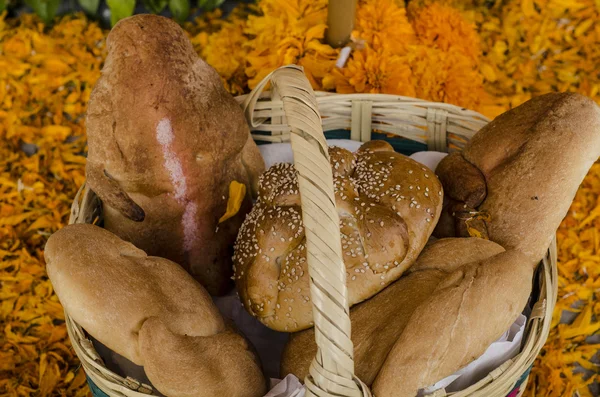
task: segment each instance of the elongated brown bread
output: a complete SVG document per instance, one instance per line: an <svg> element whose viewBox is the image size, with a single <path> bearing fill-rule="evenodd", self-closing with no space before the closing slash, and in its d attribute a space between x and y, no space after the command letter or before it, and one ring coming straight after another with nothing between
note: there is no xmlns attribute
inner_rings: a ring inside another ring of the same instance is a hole
<svg viewBox="0 0 600 397"><path fill-rule="evenodd" d="M483 239L467 238L441 239L425 247L417 261L409 270L409 274L404 276L370 299L352 308L350 314L352 330L352 339L354 346L355 372L360 379L370 386L374 381L389 353L411 319L414 311L430 299L449 274L467 263L482 261L504 251L499 245ZM308 373L310 365L317 352L314 329L309 329L304 331L292 334L283 354L281 369L281 377L291 373L303 380ZM414 342L420 344L420 336L415 336ZM438 329L439 336L448 329ZM483 339L490 339L491 335L482 335Z"/></svg>
<svg viewBox="0 0 600 397"><path fill-rule="evenodd" d="M167 258L180 264L208 289L211 294L222 294L230 288L232 246L242 221L251 207L251 192L256 193L258 177L264 170L263 160L251 137L241 109L222 84L219 75L196 54L190 42L178 24L167 18L153 15L138 15L121 20L112 30L107 39L108 54L100 77L91 95L86 121L89 150L86 171L89 186L103 200L105 227L150 254ZM242 185L233 196L239 210L237 214L220 222L230 199L230 184L235 181Z"/></svg>
<svg viewBox="0 0 600 397"><path fill-rule="evenodd" d="M221 395L255 397L264 396L266 383L256 356L246 340L227 326L205 289L178 265L166 259L148 256L141 250L103 229L93 225L77 224L65 227L50 237L45 249L47 271L59 299L71 317L101 343L136 364L143 366L149 379L160 392L170 397L190 396L199 397Z"/></svg>
<svg viewBox="0 0 600 397"><path fill-rule="evenodd" d="M372 386L372 390L377 397L414 397L419 389L429 386L462 368L484 353L488 346L505 332L523 310L529 298L531 291L533 268L525 264L528 258L517 250L502 252L487 258L468 263L447 274L436 288L432 295L413 312L402 333L387 356ZM464 254L447 243L446 247L439 247L438 255L430 253L431 257L441 257Z"/></svg>
<svg viewBox="0 0 600 397"><path fill-rule="evenodd" d="M469 235L466 222L475 230L501 245L508 250L516 249L527 255L529 264L533 266L542 258L571 203L579 185L591 166L600 157L600 109L592 100L577 94L557 93L539 96L500 116L477 133L462 152L450 155L443 160L436 171L440 178L449 201L444 207L450 216L454 215L455 228L451 226L452 221L444 214L435 234L440 237ZM474 214L488 215L489 219L469 220Z"/></svg>
<svg viewBox="0 0 600 397"><path fill-rule="evenodd" d="M390 145L381 141L373 141L363 145L356 154L340 148L331 148L330 152L344 261L346 266L350 306L372 296L397 279L416 259L432 232L441 210L442 197L441 184L430 170L410 158L394 152ZM236 285L242 301L249 312L270 328L283 331L298 331L312 326L312 305L310 301L309 278L306 260L305 236L301 216L300 199L295 168L289 164L279 164L270 168L260 179L259 200L243 224L236 242L234 261Z"/></svg>

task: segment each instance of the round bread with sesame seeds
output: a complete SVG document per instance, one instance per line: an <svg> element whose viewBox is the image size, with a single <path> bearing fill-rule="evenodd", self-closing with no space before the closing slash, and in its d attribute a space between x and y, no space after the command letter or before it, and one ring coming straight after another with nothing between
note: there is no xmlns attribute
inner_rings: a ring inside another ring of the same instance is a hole
<svg viewBox="0 0 600 397"><path fill-rule="evenodd" d="M362 145L355 154L341 148L332 147L329 151L334 180L336 203L339 216L343 258L346 265L350 306L373 296L397 279L412 265L427 242L438 220L442 205L443 195L441 184L433 172L419 163L394 151L388 143L381 141L372 141ZM305 240L296 170L293 165L283 163L272 166L259 178L259 199L242 225L234 249L234 277L240 298L248 311L273 330L293 332L311 327L313 323Z"/></svg>

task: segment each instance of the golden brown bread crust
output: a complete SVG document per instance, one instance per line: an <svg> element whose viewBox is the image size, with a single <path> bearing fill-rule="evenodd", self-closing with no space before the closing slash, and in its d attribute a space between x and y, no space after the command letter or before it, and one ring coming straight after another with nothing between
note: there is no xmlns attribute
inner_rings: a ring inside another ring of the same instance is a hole
<svg viewBox="0 0 600 397"><path fill-rule="evenodd" d="M468 207L475 207L479 206L486 196L486 185L484 176L476 167L464 159L461 153L455 152L446 156L436 169L436 173L439 177L447 196L452 197L454 200L465 203ZM452 175L461 175L460 179L453 178Z"/></svg>
<svg viewBox="0 0 600 397"><path fill-rule="evenodd" d="M528 258L518 251L513 250L500 253L486 259L467 264L448 274L437 287L429 299L420 305L411 316L402 333L389 353L372 386L373 394L379 397L414 397L419 389L429 386L452 374L478 357L508 329L525 307L531 291L532 267L523 264Z"/></svg>
<svg viewBox="0 0 600 397"><path fill-rule="evenodd" d="M266 381L263 377L258 360L245 339L231 329L226 329L218 334L208 337L193 337L172 333L160 319L153 317L145 322L140 331L139 342L145 356L144 370L153 385L165 395L177 397L208 397L221 396L244 397L262 397L266 392ZM255 382L246 382L253 378ZM186 354L177 355L178 351ZM182 367L188 370L182 371Z"/></svg>
<svg viewBox="0 0 600 397"><path fill-rule="evenodd" d="M419 306L429 299L442 281L452 272L466 263L483 260L504 251L502 247L490 241L472 238L459 239L454 238L439 240L425 247L414 265L410 267L409 274L402 277L370 299L353 307L350 312L352 334L351 338L354 346L355 374L369 386L373 383L388 354L402 333L413 313ZM281 377L291 373L303 380L308 373L310 365L317 352L314 328L292 334L285 348L281 365Z"/></svg>
<svg viewBox="0 0 600 397"><path fill-rule="evenodd" d="M257 178L264 169L262 157L252 140L241 109L223 87L217 73L197 56L182 29L174 22L166 18L150 15L138 15L120 21L108 36L108 54L102 73L91 96L86 119L89 151L86 170L89 186L102 199L105 212L105 227L152 255L163 256L182 265L213 294L225 293L230 287L232 245L245 215L251 208L251 192L256 193ZM219 224L219 218L225 213L230 183L235 180L246 185L248 192L237 215Z"/></svg>
<svg viewBox="0 0 600 397"><path fill-rule="evenodd" d="M344 259L346 264L350 306L372 296L399 277L416 259L432 231L441 210L442 196L441 185L433 173L413 160L394 152L389 144L375 141L363 145L356 155L344 149L330 148L337 208L340 218L340 229ZM272 329L293 332L312 326L312 308L310 300L309 281L306 259L305 238L301 217L296 171L291 164L279 164L272 167L261 177L258 202L242 226L236 243L234 261L236 285L241 299L247 310Z"/></svg>
<svg viewBox="0 0 600 397"><path fill-rule="evenodd" d="M134 363L143 366L150 380L164 395L215 396L207 392L218 387L237 392L227 395L263 396L266 386L257 359L245 339L228 329L207 291L178 265L166 259L148 256L141 250L103 229L92 225L76 224L65 227L50 237L45 249L47 271L56 293L69 315L97 340ZM181 380L197 379L189 384ZM240 390L247 390L248 394L243 394Z"/></svg>
<svg viewBox="0 0 600 397"><path fill-rule="evenodd" d="M477 133L466 146L462 154L463 159L477 168L485 178L487 191L486 199L475 209L491 216L491 220L484 223L490 239L509 249L517 249L529 257L528 264L535 266L543 256L572 201L579 185L589 169L600 155L600 108L591 100L578 94L566 93L539 96L500 116ZM461 185L465 174L446 164L454 159L449 156L441 162L437 172L450 199L460 201L461 197L453 196L456 185ZM449 227L438 228L447 234ZM463 223L459 230L467 230Z"/></svg>
<svg viewBox="0 0 600 397"><path fill-rule="evenodd" d="M368 387L372 384L386 357L404 328L414 310L424 301L428 298L445 274L440 271L429 271L412 273L404 276L370 299L351 308L350 315L352 332L351 337L354 347L355 373ZM315 340L315 327L291 334L290 339L286 345L282 356L280 377L284 377L291 373L303 381L308 374L310 366L317 353L317 346Z"/></svg>

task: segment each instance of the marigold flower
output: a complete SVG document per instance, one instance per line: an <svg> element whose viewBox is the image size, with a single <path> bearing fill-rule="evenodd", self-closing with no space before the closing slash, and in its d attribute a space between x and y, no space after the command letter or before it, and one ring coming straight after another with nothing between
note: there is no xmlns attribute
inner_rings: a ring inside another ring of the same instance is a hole
<svg viewBox="0 0 600 397"><path fill-rule="evenodd" d="M453 51L458 51L469 58L474 64L478 62L481 53L480 40L474 25L469 23L457 9L448 5L443 5L438 3L434 3L417 11L413 22L414 29L419 38L419 42L423 44L436 47L446 52Z"/></svg>
<svg viewBox="0 0 600 397"><path fill-rule="evenodd" d="M325 82L330 86L335 86L337 92L342 93L382 93L409 96L415 96L414 81L409 63L406 57L394 55L383 49L377 50L368 47L362 50L356 51L343 69L335 69Z"/></svg>
<svg viewBox="0 0 600 397"><path fill-rule="evenodd" d="M313 88L320 89L322 76L334 66L338 51L326 45L321 44L326 27L327 11L327 0L298 0L283 2L275 0L263 0L258 3L263 15L249 16L245 33L251 38L246 45L248 49L246 73L249 79L248 85L251 89L275 68L288 64L314 64L318 62L320 66L318 70L307 71Z"/></svg>
<svg viewBox="0 0 600 397"><path fill-rule="evenodd" d="M0 171L0 317L4 338L0 338L0 372L4 375L0 383L0 394L48 396L54 394L83 396L88 393L84 371L78 368L78 360L70 346L64 322L64 313L46 276L42 250L48 236L66 223L75 192L83 182L85 161L84 112L92 87L99 76L102 62L105 33L95 23L91 23L82 15L64 17L46 32L38 18L26 14L15 20L7 21L0 17Z"/></svg>
<svg viewBox="0 0 600 397"><path fill-rule="evenodd" d="M375 49L379 49L383 46L395 53L405 52L407 45L416 43L416 34L406 15L406 9L398 4L398 1L392 0L361 0L357 9L355 30L352 35L355 40L364 40L366 44Z"/></svg>

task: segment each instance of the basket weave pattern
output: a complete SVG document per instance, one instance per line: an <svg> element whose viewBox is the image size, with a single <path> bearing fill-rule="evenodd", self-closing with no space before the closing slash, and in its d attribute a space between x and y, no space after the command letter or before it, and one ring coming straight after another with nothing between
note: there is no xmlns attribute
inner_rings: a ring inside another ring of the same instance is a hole
<svg viewBox="0 0 600 397"><path fill-rule="evenodd" d="M306 232L311 295L318 351L305 382L308 396L331 397L370 397L370 390L355 376L346 283L346 271L342 258L338 214L335 208L333 181L324 131L350 129L352 140L370 141L372 131L376 130L426 144L429 150L442 151L460 150L476 132L489 121L478 113L446 104L434 103L398 96L378 94L353 94L347 95L314 93L300 67L286 66L271 73L248 95L237 98L244 110L256 141L291 142L295 166L298 171L303 220ZM557 290L556 245L554 241L537 274L539 289L528 323L521 353L490 373L487 377L467 389L452 395L458 397L474 396L503 397L510 393L532 365L548 336ZM72 344L88 376L102 391L111 396L144 396L152 393L152 388L130 378L123 378L107 369L82 328L65 313L67 327ZM101 203L92 191L83 186L75 198L69 223L96 223L101 217ZM442 388L434 393L434 397L447 396ZM267 93L262 91L270 82L271 90Z"/></svg>

